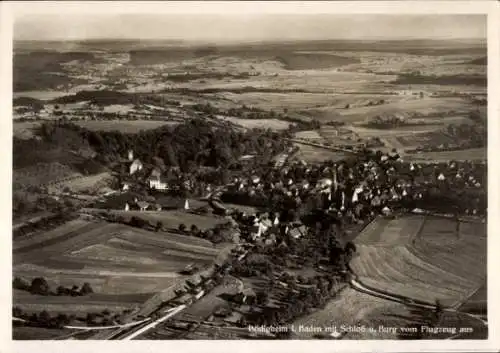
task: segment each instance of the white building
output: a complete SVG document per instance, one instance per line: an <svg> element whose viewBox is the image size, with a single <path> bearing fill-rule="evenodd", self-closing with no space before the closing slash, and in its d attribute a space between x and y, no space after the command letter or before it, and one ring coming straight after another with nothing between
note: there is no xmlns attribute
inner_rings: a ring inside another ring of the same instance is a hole
<svg viewBox="0 0 500 353"><path fill-rule="evenodd" d="M148 179L149 185L149 186L151 189L160 190L168 190L168 184L166 181L159 177L151 177Z"/></svg>
<svg viewBox="0 0 500 353"><path fill-rule="evenodd" d="M130 175L131 175L143 169L143 165L142 163L139 159L135 159L131 164L129 168L129 171Z"/></svg>

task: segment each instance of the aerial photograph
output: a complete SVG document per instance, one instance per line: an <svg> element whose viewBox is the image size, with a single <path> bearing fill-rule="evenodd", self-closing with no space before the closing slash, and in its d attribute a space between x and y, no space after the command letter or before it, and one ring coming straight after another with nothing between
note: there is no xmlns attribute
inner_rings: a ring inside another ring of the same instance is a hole
<svg viewBox="0 0 500 353"><path fill-rule="evenodd" d="M27 15L15 19L13 35L12 188L12 340L488 340L487 289L487 16L483 14L239 14L187 13Z"/></svg>

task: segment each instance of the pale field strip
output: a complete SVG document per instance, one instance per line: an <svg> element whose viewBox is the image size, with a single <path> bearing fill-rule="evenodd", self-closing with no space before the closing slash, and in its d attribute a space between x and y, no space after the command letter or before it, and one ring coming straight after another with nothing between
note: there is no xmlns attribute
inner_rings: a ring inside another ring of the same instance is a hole
<svg viewBox="0 0 500 353"><path fill-rule="evenodd" d="M60 241L65 241L65 239L70 234L75 237L82 233L90 232L98 229L101 231L106 231L113 228L106 223L92 222L80 219L74 219L52 230L38 234L32 237L30 236L18 238L13 243L14 254L17 250L21 250L26 247L40 244L42 247L46 241L50 241L56 243L55 240L61 237Z"/></svg>
<svg viewBox="0 0 500 353"><path fill-rule="evenodd" d="M174 272L143 272L121 271L116 271L96 269L82 269L78 270L64 269L56 269L48 268L41 266L30 264L23 264L15 267L15 272L38 273L45 273L48 275L54 274L55 275L61 274L64 275L76 274L77 275L113 276L124 277L141 277L164 278L176 278L182 276Z"/></svg>
<svg viewBox="0 0 500 353"><path fill-rule="evenodd" d="M162 126L171 125L175 125L179 123L175 121L161 120L129 120L118 119L114 120L96 120L78 121L72 122L86 129L97 131L113 131L117 130L124 133L136 133L142 130L146 130L155 129Z"/></svg>

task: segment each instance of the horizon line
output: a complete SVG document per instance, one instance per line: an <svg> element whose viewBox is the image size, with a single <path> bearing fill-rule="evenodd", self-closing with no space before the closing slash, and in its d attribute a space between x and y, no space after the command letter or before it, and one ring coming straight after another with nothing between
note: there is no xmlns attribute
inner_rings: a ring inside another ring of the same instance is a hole
<svg viewBox="0 0 500 353"><path fill-rule="evenodd" d="M36 42L69 42L102 41L160 41L183 42L203 42L208 43L212 42L235 43L254 43L258 42L263 43L291 42L322 41L363 41L367 42L374 41L415 41L419 40L438 41L458 41L471 40L478 41L482 40L486 41L488 37L459 37L455 38L423 37L382 37L360 38L298 38L294 39L290 38L284 39L203 39L164 38L148 38L132 37L128 38L118 37L97 37L95 38L59 38L45 39L41 38L25 39L13 38L13 42L31 41Z"/></svg>

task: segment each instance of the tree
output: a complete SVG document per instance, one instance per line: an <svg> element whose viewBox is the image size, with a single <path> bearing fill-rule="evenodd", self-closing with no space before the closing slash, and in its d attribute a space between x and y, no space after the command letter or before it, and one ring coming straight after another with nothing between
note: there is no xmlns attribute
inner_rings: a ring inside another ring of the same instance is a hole
<svg viewBox="0 0 500 353"><path fill-rule="evenodd" d="M91 286L88 282L85 282L82 287L80 291L81 296L82 295L86 295L90 294L94 292L92 287Z"/></svg>
<svg viewBox="0 0 500 353"><path fill-rule="evenodd" d="M160 221L159 220L156 224L155 231L157 232L163 229L163 223Z"/></svg>
<svg viewBox="0 0 500 353"><path fill-rule="evenodd" d="M192 234L194 235L198 234L199 230L197 226L194 224L192 224L190 229Z"/></svg>
<svg viewBox="0 0 500 353"><path fill-rule="evenodd" d="M94 313L87 313L86 319L87 325L92 326L90 325L94 325L97 317L98 316Z"/></svg>
<svg viewBox="0 0 500 353"><path fill-rule="evenodd" d="M43 310L40 314L38 318L39 323L43 325L47 325L50 323L51 317L49 313L45 310Z"/></svg>
<svg viewBox="0 0 500 353"><path fill-rule="evenodd" d="M74 285L73 285L70 292L71 294L71 296L76 296L80 295L80 292L78 286Z"/></svg>
<svg viewBox="0 0 500 353"><path fill-rule="evenodd" d="M13 310L12 313L13 317L21 318L22 317L24 313L22 309L19 307L15 306L14 308L13 306Z"/></svg>
<svg viewBox="0 0 500 353"><path fill-rule="evenodd" d="M64 326L69 324L70 323L70 319L69 316L63 313L59 313L61 314L58 314L55 320L56 321L56 325L61 328Z"/></svg>
<svg viewBox="0 0 500 353"><path fill-rule="evenodd" d="M19 277L15 277L13 281L13 287L14 289L25 290L29 290L30 288L30 284L26 281Z"/></svg>
<svg viewBox="0 0 500 353"><path fill-rule="evenodd" d="M256 303L259 305L265 305L267 302L269 298L269 296L268 292L260 291L256 293Z"/></svg>
<svg viewBox="0 0 500 353"><path fill-rule="evenodd" d="M64 286L60 285L58 286L56 291L57 295L61 296L66 295L68 291Z"/></svg>
<svg viewBox="0 0 500 353"><path fill-rule="evenodd" d="M33 279L31 284L30 291L32 294L47 295L49 294L49 290L50 290L49 286L46 280L42 277L38 277L34 279Z"/></svg>
<svg viewBox="0 0 500 353"><path fill-rule="evenodd" d="M182 223L178 226L178 228L180 232L184 233L186 229L186 225Z"/></svg>

